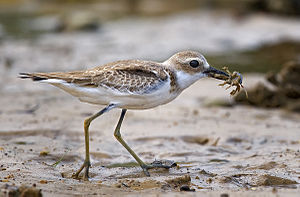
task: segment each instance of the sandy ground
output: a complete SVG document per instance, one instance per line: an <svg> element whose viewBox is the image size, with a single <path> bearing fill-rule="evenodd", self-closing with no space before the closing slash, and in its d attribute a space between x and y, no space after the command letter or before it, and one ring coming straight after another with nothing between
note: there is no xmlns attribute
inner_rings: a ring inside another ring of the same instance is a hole
<svg viewBox="0 0 300 197"><path fill-rule="evenodd" d="M71 174L79 167L84 158L83 125L84 118L97 111L100 107L81 103L76 99L57 89L41 84L16 79L15 83L32 90L1 94L1 116L0 147L1 165L0 186L24 184L28 186L35 184L37 189L42 189L42 194L46 196L54 195L59 196L80 194L87 195L91 194L116 195L176 195L182 185L188 185L197 191L190 195L200 195L204 193L210 196L217 196L223 193L228 193L233 196L261 194L265 196L271 196L276 193L288 196L297 196L299 191L300 173L300 155L299 151L300 137L299 115L277 110L265 110L241 106L229 107L205 107L205 103L214 99L229 99L228 92L217 86L218 82L213 80L201 80L188 89L172 103L153 109L145 111L129 111L126 117L122 129L123 136L138 154L147 162L151 162L155 159L168 159L176 161L179 166L168 171L164 170L151 170L151 177L145 177L141 169L130 163L134 161L122 146L113 138L113 130L121 110L113 110L93 122L91 128L91 144L92 166L90 173L91 177L90 182L80 181L70 178ZM246 85L261 80L262 76L246 76ZM56 166L52 165L63 157L61 162Z"/></svg>
<svg viewBox="0 0 300 197"><path fill-rule="evenodd" d="M142 194L146 196L180 196L180 188L185 185L196 191L183 193L192 196L202 195L213 196L257 196L299 196L300 168L300 115L278 110L267 110L244 106L222 107L207 107L207 103L217 99L230 101L229 90L216 86L219 82L207 79L201 80L185 91L174 101L166 105L146 111L129 111L122 126L123 137L138 154L147 162L151 162L155 159L167 159L177 161L178 167L167 170L150 170L151 177L145 177L141 169L133 163L133 159L113 137L113 132L121 110L113 110L94 121L90 127L92 167L90 171L91 180L87 182L70 178L73 172L79 168L84 158L83 120L87 117L101 109L101 107L81 103L76 99L61 91L46 84L40 84L15 78L18 72L68 70L82 69L116 59L139 57L153 60L166 58L174 49L202 48L194 44L206 40L203 51L209 51L221 34L218 30L214 31L211 42L207 41L205 36L192 41L188 35L197 35L203 33L202 27L196 31L179 33L179 37L172 34L171 41L182 40L171 47L165 42L169 30L182 29L183 21L193 21L195 14L187 17L179 16L173 20L169 18L161 22L149 21L145 24L163 26L161 38L145 25L136 34L130 21L120 21L104 26L103 32L92 34L53 35L44 37L39 42L25 41L4 41L0 46L0 75L0 180L1 196L6 196L5 192L14 190L21 185L39 188L44 196L93 195L122 196L127 195L138 196ZM259 38L267 32L268 27L261 30L260 25L269 24L271 33L278 28L282 30L274 39L288 34L287 28L279 28L270 19L250 30L257 33L255 38ZM221 18L222 23L216 22L214 28L218 27L240 33L247 32L249 26L231 22L226 23L227 18ZM264 78L258 75L245 75L245 87L250 87ZM291 37L300 29L296 26L297 20L290 25L295 28ZM254 16L248 23L256 25ZM162 42L153 42L151 35ZM206 17L207 21L214 22L212 17ZM283 20L281 24L285 26L287 22ZM144 35L145 42L139 40ZM231 35L236 35L232 32L226 32ZM232 36L233 39L241 36Z"/></svg>

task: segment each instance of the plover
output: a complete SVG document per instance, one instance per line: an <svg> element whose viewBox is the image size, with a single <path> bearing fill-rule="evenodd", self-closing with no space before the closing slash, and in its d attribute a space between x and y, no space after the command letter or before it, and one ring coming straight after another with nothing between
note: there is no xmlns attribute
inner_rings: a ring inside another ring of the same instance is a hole
<svg viewBox="0 0 300 197"><path fill-rule="evenodd" d="M140 159L137 155L127 144L121 136L120 130L125 114L127 110L139 110L153 108L157 106L165 104L175 99L180 93L198 80L205 77L211 77L223 80L229 77L228 74L214 68L210 66L203 55L198 52L192 51L183 51L175 54L165 61L161 63L152 61L134 60L124 60L112 62L101 66L86 70L69 72L35 73L20 73L20 78L29 78L35 81L48 83L61 89L78 98L80 101L98 105L106 105L101 111L84 120L85 148L85 161L72 177L77 178L84 168L84 179L88 179L89 175L90 160L89 149L89 126L92 121L104 113L116 108L122 109L120 117L114 132L115 137L127 150L131 154L141 167L146 175L149 176L148 168L159 167L169 168L173 165L165 165L155 162L151 164L147 164Z"/></svg>

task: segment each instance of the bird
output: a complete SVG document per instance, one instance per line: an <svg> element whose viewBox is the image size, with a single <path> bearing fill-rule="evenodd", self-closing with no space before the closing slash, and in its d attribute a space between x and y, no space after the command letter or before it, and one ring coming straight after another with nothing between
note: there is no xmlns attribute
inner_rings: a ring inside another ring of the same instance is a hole
<svg viewBox="0 0 300 197"><path fill-rule="evenodd" d="M124 140L121 135L120 129L127 110L141 110L153 108L170 102L176 98L184 90L200 79L207 77L215 78L221 80L229 77L228 74L209 65L207 61L203 55L196 51L182 51L176 53L166 60L162 62L139 60L120 60L109 63L86 70L66 72L32 73L20 73L18 77L31 80L50 84L59 88L76 97L82 102L98 105L105 106L105 107L93 115L84 120L85 150L85 160L79 169L73 174L73 178L80 179L80 173L84 170L82 179L89 180L89 169L91 165L89 150L89 127L92 121L103 114L115 108L121 109L121 114L114 131L114 136L127 150L140 166L146 176L150 176L148 170L155 167L171 168L175 164L165 165L159 162L154 162L150 164L146 164L128 145Z"/></svg>

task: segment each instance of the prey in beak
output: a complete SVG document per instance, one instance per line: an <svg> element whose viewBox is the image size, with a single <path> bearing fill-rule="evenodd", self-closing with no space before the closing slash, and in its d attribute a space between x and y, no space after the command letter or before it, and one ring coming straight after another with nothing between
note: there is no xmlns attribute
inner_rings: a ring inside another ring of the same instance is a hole
<svg viewBox="0 0 300 197"><path fill-rule="evenodd" d="M209 77L215 78L221 80L225 80L230 77L229 76L227 73L226 73L215 68L210 66L210 67L203 72L205 74Z"/></svg>
<svg viewBox="0 0 300 197"><path fill-rule="evenodd" d="M234 95L238 92L240 91L241 87L244 88L242 84L243 79L242 75L238 72L234 71L235 72L230 72L228 68L229 67L223 67L223 71L216 69L215 68L210 66L210 67L203 72L205 74L209 77L217 79L222 80L225 82L221 84L218 85L221 86L230 85L225 89L229 89L229 88L234 86L237 88L230 92L230 95ZM246 91L246 89L245 92L248 99L248 95Z"/></svg>

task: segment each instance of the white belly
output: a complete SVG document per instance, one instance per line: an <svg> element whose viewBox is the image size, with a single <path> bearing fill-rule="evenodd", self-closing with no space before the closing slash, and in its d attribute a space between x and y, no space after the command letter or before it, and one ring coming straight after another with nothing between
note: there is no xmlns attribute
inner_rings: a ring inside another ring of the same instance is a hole
<svg viewBox="0 0 300 197"><path fill-rule="evenodd" d="M50 83L53 85L60 88L74 96L78 98L80 101L89 103L94 104L102 105L115 104L120 108L131 109L147 109L155 107L159 105L165 104L171 101L177 97L180 92L175 92L171 94L170 91L170 83L168 82L163 85L154 91L150 93L145 94L141 94L125 93L114 90L101 87L82 87L72 84L60 81L60 83Z"/></svg>

